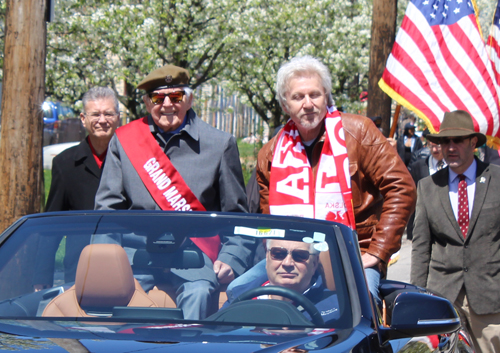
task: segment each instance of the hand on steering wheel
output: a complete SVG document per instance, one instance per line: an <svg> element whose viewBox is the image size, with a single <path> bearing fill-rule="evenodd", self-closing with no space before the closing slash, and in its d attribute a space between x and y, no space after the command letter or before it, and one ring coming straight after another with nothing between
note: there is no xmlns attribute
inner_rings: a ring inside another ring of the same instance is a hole
<svg viewBox="0 0 500 353"><path fill-rule="evenodd" d="M249 300L255 297L263 295L276 295L280 296L285 297L292 300L296 304L301 306L308 312L311 317L311 322L318 326L324 326L324 321L320 313L316 307L309 299L297 292L291 289L283 287L277 286L264 286L252 289L244 293L234 300L232 304L245 300Z"/></svg>

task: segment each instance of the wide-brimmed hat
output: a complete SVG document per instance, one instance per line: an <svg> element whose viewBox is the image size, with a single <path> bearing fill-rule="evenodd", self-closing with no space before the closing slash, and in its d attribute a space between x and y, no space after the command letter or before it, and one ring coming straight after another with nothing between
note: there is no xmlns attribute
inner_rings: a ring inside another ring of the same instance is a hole
<svg viewBox="0 0 500 353"><path fill-rule="evenodd" d="M439 133L435 134L429 134L426 138L433 143L440 144L442 138L449 138L467 136L476 136L478 140L476 147L482 146L486 141L486 136L483 134L474 130L474 126L472 118L468 112L461 110L457 110L452 112L446 112L443 120L441 124Z"/></svg>
<svg viewBox="0 0 500 353"><path fill-rule="evenodd" d="M168 88L181 87L185 87L189 85L190 76L187 70L183 68L173 65L166 65L153 71L141 81L137 87L137 89L142 89L149 93L150 92L160 89Z"/></svg>

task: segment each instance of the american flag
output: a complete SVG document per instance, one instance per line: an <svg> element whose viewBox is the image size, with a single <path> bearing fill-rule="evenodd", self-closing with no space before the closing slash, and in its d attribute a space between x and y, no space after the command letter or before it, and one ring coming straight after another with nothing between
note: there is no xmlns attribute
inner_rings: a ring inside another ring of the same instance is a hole
<svg viewBox="0 0 500 353"><path fill-rule="evenodd" d="M413 111L423 119L431 132L438 131L445 112L457 110L467 110L473 118L476 130L488 135L493 143L500 144L499 119L499 88L478 27L473 5L470 0L412 0L409 4L379 85L394 100Z"/></svg>
<svg viewBox="0 0 500 353"><path fill-rule="evenodd" d="M499 1L496 8L494 17L489 36L487 42L487 50L489 55L492 62L493 68L497 82L500 83L500 30L500 1Z"/></svg>

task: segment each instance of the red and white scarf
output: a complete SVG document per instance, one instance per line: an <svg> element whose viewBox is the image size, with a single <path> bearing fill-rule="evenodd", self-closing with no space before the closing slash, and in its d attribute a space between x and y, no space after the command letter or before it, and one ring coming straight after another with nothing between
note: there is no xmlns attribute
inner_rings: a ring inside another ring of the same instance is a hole
<svg viewBox="0 0 500 353"><path fill-rule="evenodd" d="M289 120L278 137L273 156L269 189L270 214L295 216L328 220L344 224L355 230L354 213L352 203L351 181L349 173L349 162L341 117L336 107L328 107L325 123L326 137L322 150L317 172L316 180L314 180L313 172L298 130L294 122Z"/></svg>

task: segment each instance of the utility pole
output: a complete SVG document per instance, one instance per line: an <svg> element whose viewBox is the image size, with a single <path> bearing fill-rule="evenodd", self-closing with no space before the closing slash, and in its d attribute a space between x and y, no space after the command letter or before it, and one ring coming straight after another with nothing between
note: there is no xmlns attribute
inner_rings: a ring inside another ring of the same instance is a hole
<svg viewBox="0 0 500 353"><path fill-rule="evenodd" d="M387 137L390 129L391 107L392 99L378 87L378 83L384 71L387 59L392 49L395 39L397 12L397 0L373 0L373 7L370 54L369 79L367 116L371 117L382 116L382 127L385 135Z"/></svg>
<svg viewBox="0 0 500 353"><path fill-rule="evenodd" d="M48 0L7 0L5 23L5 42L2 93L2 109L0 141L0 232L18 218L24 215L40 212L42 207L43 184L42 151L43 120L41 107L44 100L45 88L46 24L50 7Z"/></svg>

